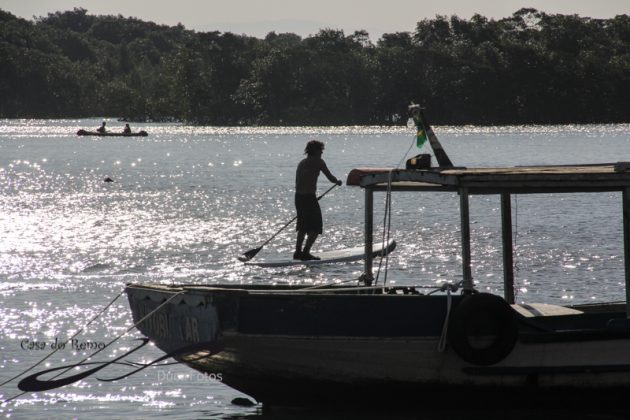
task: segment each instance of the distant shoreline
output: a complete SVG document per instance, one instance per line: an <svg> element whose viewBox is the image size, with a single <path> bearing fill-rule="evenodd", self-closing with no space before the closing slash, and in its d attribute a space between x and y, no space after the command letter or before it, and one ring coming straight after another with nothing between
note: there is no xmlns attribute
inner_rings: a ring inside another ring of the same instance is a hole
<svg viewBox="0 0 630 420"><path fill-rule="evenodd" d="M295 34L270 32L264 39L224 32L196 32L179 25L170 27L134 18L89 15L85 9L76 8L71 11L53 13L31 22L0 10L4 30L0 35L3 57L3 83L0 87L0 118L42 118L99 115L116 115L126 122L175 121L204 126L336 126L405 125L410 102L426 107L429 120L436 125L612 124L630 122L630 61L627 57L630 46L630 15L619 15L610 19L595 19L569 15L549 14L530 8L519 9L511 16L497 20L475 15L469 19L443 16L418 21L414 32L385 33L374 43L363 29L347 35L341 30L325 29L305 38Z"/></svg>

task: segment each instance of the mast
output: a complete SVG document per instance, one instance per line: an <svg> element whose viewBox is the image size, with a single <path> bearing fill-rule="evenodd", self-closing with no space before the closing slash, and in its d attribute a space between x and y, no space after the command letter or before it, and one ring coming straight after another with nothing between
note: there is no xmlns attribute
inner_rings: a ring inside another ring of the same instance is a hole
<svg viewBox="0 0 630 420"><path fill-rule="evenodd" d="M408 108L409 112L415 123L418 131L423 130L426 134L437 161L440 169L452 168L453 164L446 153L441 144L435 135L431 127L427 122L423 112L425 109L416 104L411 104Z"/></svg>

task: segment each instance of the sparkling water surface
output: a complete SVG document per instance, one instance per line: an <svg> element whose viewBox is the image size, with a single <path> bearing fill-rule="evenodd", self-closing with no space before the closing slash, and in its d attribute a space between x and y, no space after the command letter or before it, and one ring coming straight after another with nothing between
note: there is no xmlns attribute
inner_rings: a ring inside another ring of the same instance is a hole
<svg viewBox="0 0 630 420"><path fill-rule="evenodd" d="M132 124L132 129L149 131L149 137L78 137L76 130L99 127L101 119L82 120L0 120L0 370L0 383L10 380L51 353L53 344L78 332L124 289L125 283L259 283L318 284L353 281L363 272L361 263L267 269L242 265L235 257L260 245L294 216L293 193L295 170L307 141L315 137L327 143L323 157L334 174L343 179L355 167L394 167L404 165L404 159L421 152L413 144L413 133L406 128L363 127L253 128L192 127L175 124ZM562 304L624 300L621 194L615 193L589 194L520 195L512 198L515 250L517 301ZM129 365L113 365L77 383L50 391L22 395L0 406L2 417L114 417L235 418L259 413L260 407L241 407L230 402L244 396L211 378L179 365L153 367L116 382L98 381L130 372ZM433 127L455 166L470 166L590 163L630 161L630 125L577 125L573 126ZM396 193L393 198L390 234L399 244L388 263L388 284L435 287L444 282L461 280L458 196L451 193ZM473 276L479 289L502 294L500 203L498 196L473 196L471 202ZM361 244L363 232L363 190L343 185L321 199L325 225L315 250L329 250ZM29 373L78 362L95 351L88 347L108 344L133 325L125 295L76 336L75 345L60 349ZM134 329L107 347L95 360L111 360L136 347L140 336ZM295 233L292 225L279 234L257 257L292 253ZM127 356L126 361L146 364L163 354L150 344ZM375 194L375 236L383 234L384 194ZM16 379L0 386L0 398L5 401L21 394ZM319 187L320 194L331 185L322 175ZM124 125L107 121L111 131Z"/></svg>

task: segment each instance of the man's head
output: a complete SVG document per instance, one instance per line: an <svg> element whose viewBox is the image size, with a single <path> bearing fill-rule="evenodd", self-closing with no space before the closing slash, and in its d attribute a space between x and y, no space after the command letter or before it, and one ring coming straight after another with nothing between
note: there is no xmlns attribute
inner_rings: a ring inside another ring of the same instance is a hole
<svg viewBox="0 0 630 420"><path fill-rule="evenodd" d="M310 156L315 156L320 155L323 151L325 147L324 143L320 141L316 140L310 140L307 144L305 148L304 153Z"/></svg>

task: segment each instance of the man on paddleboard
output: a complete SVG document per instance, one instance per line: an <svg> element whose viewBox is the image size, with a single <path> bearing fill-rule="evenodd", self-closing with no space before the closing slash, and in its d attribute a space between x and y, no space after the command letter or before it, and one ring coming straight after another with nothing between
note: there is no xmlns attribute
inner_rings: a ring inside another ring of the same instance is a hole
<svg viewBox="0 0 630 420"><path fill-rule="evenodd" d="M342 185L342 181L332 175L325 162L321 157L324 150L324 143L317 140L312 140L307 143L305 150L307 157L298 164L296 175L295 204L297 212L297 231L296 250L292 258L299 260L319 260L319 258L310 254L311 248L318 236L323 230L323 224L321 211L316 194L317 179L321 171L333 184Z"/></svg>

